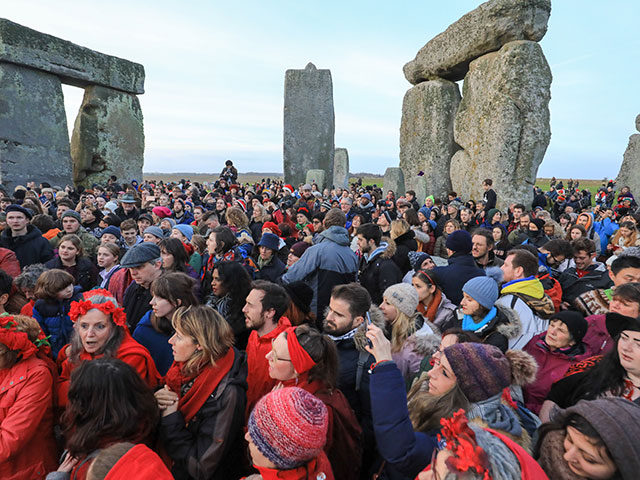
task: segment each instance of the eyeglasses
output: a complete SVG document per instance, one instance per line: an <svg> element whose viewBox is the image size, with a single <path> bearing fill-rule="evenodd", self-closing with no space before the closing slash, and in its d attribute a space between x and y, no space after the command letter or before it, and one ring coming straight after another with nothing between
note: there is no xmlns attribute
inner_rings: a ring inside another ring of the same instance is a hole
<svg viewBox="0 0 640 480"><path fill-rule="evenodd" d="M279 358L274 348L273 349L273 345L275 338L271 340L272 345L271 354L272 352L272 357L276 362L279 361L285 361L289 362L293 361L291 359Z"/></svg>

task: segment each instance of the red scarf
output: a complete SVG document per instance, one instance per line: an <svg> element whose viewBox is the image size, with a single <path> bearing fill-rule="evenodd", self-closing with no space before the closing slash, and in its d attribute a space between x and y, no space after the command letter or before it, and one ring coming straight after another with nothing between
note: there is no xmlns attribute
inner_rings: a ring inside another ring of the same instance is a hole
<svg viewBox="0 0 640 480"><path fill-rule="evenodd" d="M215 366L208 365L198 374L194 376L184 376L181 371L183 364L182 362L174 362L165 376L165 382L173 392L177 393L180 396L178 408L183 414L187 424L197 413L209 397L215 390L220 382L228 373L232 368L235 358L234 348L230 348L224 356L217 360ZM181 395L182 386L195 379L192 386L185 395Z"/></svg>

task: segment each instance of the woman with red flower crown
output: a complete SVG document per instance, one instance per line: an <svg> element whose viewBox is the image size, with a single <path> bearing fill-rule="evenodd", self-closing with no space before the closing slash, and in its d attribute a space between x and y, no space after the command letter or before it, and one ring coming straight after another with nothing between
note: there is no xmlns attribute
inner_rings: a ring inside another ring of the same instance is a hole
<svg viewBox="0 0 640 480"><path fill-rule="evenodd" d="M61 349L58 360L62 365L57 392L58 405L62 407L66 406L71 373L81 362L103 357L119 359L133 367L149 387L154 388L159 384L161 378L147 349L132 338L126 325L126 316L122 307L118 306L117 302L110 292L103 289L98 289L83 293L84 300L72 302L69 315L74 324L74 330L69 344Z"/></svg>
<svg viewBox="0 0 640 480"><path fill-rule="evenodd" d="M57 452L53 432L53 380L50 368L46 362L38 357L38 336L41 330L34 319L23 316L5 316L0 319L0 476L3 480L44 479L47 473L57 467Z"/></svg>

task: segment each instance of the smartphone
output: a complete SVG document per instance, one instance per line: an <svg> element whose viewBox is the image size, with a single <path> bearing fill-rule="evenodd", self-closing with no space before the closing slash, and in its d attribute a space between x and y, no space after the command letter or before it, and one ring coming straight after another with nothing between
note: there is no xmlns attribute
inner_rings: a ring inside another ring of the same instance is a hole
<svg viewBox="0 0 640 480"><path fill-rule="evenodd" d="M366 317L366 326L368 330L369 325L373 324L372 323L370 315L368 311L366 313L365 319ZM367 338L368 347L373 348L373 345L370 339Z"/></svg>

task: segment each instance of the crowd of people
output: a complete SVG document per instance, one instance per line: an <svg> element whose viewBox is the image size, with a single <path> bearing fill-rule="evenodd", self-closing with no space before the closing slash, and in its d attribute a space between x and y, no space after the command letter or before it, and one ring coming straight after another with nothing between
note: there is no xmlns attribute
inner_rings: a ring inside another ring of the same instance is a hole
<svg viewBox="0 0 640 480"><path fill-rule="evenodd" d="M640 217L631 189L606 181L594 196L574 181L552 182L548 191L535 187L533 204L501 206L499 185L486 178L483 199L460 199L455 191L442 198L389 191L356 182L349 188L320 188L314 184L290 185L276 178L243 185L229 160L212 183L147 181L122 184L113 176L106 185L73 188L33 182L0 192L0 473L2 479L213 479L290 480L536 479L635 479L640 466Z"/></svg>

